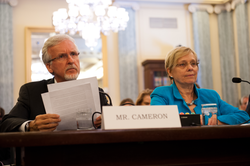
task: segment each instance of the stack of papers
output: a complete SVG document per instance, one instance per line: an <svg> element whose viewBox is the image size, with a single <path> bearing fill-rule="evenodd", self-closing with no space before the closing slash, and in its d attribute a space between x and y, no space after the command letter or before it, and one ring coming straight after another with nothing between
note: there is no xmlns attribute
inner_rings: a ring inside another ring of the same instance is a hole
<svg viewBox="0 0 250 166"><path fill-rule="evenodd" d="M100 102L99 95L98 82L96 77L91 77L91 78L69 81L58 83L52 84L48 84L48 92L42 94L42 97L46 113L54 114L58 114L60 116L61 120L56 130L72 130L77 129L76 118L76 112L80 111L84 108L90 108L93 114L95 112L100 112Z"/></svg>

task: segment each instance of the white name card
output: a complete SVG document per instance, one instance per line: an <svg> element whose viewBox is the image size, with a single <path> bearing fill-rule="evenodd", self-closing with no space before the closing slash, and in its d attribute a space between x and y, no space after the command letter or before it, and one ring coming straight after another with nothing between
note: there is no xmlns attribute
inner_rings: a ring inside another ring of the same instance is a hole
<svg viewBox="0 0 250 166"><path fill-rule="evenodd" d="M158 128L181 127L180 119L177 106L175 105L169 105L167 106L105 106L103 107L102 118L102 129L110 130L115 129L127 129Z"/></svg>

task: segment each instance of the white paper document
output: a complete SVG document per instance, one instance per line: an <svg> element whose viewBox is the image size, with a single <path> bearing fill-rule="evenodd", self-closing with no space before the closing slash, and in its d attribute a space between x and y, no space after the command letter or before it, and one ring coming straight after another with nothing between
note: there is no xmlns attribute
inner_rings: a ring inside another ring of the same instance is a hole
<svg viewBox="0 0 250 166"><path fill-rule="evenodd" d="M91 84L90 83L86 83L82 84L76 83L78 81L69 81L67 81L72 83L66 85L66 84L62 86L61 83L57 83L50 87L51 88L52 86L52 91L47 92L42 94L42 97L46 113L54 114L58 114L60 116L61 120L61 121L57 127L57 130L66 130L77 129L76 118L76 112L80 111L85 108L90 108L92 112L96 112L96 105L94 100L94 96L93 94L98 97L98 101L99 101L99 92L97 91L93 92L92 89L93 89ZM98 90L98 86L94 86L96 87L94 88ZM100 105L97 106L100 107Z"/></svg>
<svg viewBox="0 0 250 166"><path fill-rule="evenodd" d="M93 93L93 96L95 104L95 112L101 112L100 107L99 90L98 85L98 81L96 77L92 77L88 78L80 79L78 80L68 81L52 84L48 84L48 91L50 92L62 89L68 88L73 86L80 85L88 83L92 84L91 85L91 89Z"/></svg>

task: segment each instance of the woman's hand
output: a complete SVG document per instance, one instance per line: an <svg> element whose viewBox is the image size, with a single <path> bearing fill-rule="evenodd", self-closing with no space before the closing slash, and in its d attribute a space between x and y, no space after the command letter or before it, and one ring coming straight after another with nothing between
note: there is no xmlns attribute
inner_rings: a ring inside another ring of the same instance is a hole
<svg viewBox="0 0 250 166"><path fill-rule="evenodd" d="M216 120L218 124L219 125L227 125L227 124L222 122L218 120L217 119L217 115L214 115L209 119L208 124L209 125L216 125ZM203 124L203 122L202 115L200 115L200 122L202 126Z"/></svg>
<svg viewBox="0 0 250 166"><path fill-rule="evenodd" d="M207 126L208 125L217 125L217 115L213 115L211 116L213 117L209 118Z"/></svg>

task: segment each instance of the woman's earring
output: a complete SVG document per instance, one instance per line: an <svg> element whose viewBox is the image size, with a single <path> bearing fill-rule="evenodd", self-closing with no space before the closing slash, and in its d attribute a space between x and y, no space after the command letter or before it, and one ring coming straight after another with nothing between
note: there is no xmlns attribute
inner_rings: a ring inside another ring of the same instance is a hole
<svg viewBox="0 0 250 166"><path fill-rule="evenodd" d="M172 78L174 77L170 76L171 79L174 79Z"/></svg>

